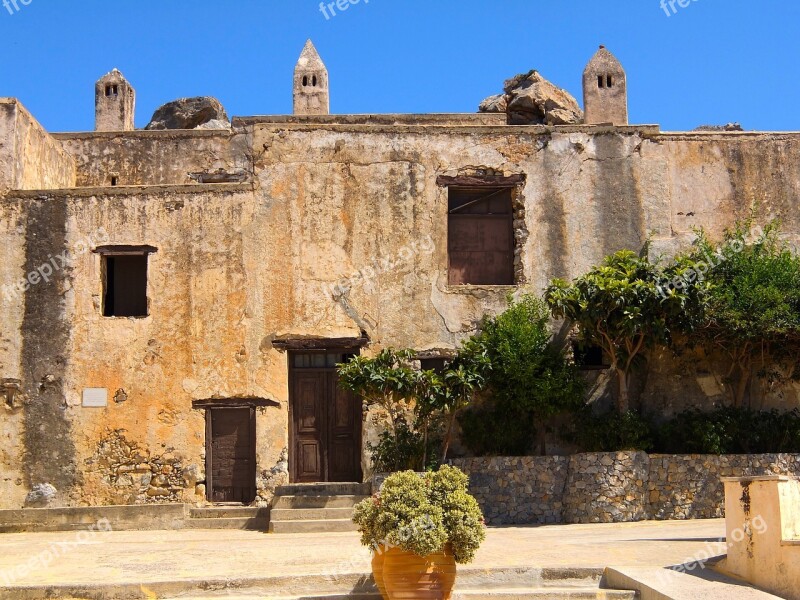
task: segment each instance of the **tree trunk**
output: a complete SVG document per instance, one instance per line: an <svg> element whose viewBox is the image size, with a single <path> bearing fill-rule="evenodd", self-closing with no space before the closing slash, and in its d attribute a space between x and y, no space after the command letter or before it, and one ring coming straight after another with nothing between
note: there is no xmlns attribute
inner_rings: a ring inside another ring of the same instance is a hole
<svg viewBox="0 0 800 600"><path fill-rule="evenodd" d="M446 435L443 446L443 451L442 456L441 463L444 464L446 460L447 453L449 449L452 433L455 424L456 416L456 411L454 410L451 414L447 429Z"/></svg>
<svg viewBox="0 0 800 600"><path fill-rule="evenodd" d="M619 414L624 414L630 410L630 403L628 383L628 377L626 372L620 369L617 369L617 373L619 386L617 402L617 406Z"/></svg>
<svg viewBox="0 0 800 600"><path fill-rule="evenodd" d="M740 376L736 386L734 404L736 407L741 408L744 403L744 399L751 377L751 369L749 365L746 367L740 365Z"/></svg>
<svg viewBox="0 0 800 600"><path fill-rule="evenodd" d="M428 422L426 418L423 427L423 458L421 471L425 471L427 467L428 440Z"/></svg>
<svg viewBox="0 0 800 600"><path fill-rule="evenodd" d="M546 456L547 454L546 425L540 420L537 420L535 426L536 431L539 444L539 451L541 456Z"/></svg>

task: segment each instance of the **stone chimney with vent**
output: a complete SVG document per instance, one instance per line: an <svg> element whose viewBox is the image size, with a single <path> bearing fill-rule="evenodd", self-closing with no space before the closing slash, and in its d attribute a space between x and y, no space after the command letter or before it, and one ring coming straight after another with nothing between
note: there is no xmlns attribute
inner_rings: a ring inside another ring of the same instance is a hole
<svg viewBox="0 0 800 600"><path fill-rule="evenodd" d="M95 92L96 114L95 131L134 131L135 101L135 91L119 70L114 69L97 81Z"/></svg>
<svg viewBox="0 0 800 600"><path fill-rule="evenodd" d="M328 72L311 40L308 39L295 68L293 90L295 115L330 115L330 100Z"/></svg>
<svg viewBox="0 0 800 600"><path fill-rule="evenodd" d="M584 123L588 125L599 125L603 124L620 125L628 125L627 88L626 74L620 62L603 45L587 65L583 75L584 108L585 114Z"/></svg>

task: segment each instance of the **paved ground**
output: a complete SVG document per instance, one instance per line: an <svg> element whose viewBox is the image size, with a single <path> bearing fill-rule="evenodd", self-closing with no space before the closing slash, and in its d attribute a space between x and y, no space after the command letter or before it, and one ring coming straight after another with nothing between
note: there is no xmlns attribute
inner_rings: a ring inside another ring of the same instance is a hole
<svg viewBox="0 0 800 600"><path fill-rule="evenodd" d="M370 569L368 552L360 546L356 533L270 535L258 532L216 530L186 530L181 531L113 532L91 534L63 533L0 534L0 590L13 586L59 584L113 584L187 580L199 578L245 578L312 574L367 573ZM661 566L684 563L705 556L725 554L725 544L718 541L724 534L724 520L649 522L632 524L491 528L473 567L543 567Z"/></svg>

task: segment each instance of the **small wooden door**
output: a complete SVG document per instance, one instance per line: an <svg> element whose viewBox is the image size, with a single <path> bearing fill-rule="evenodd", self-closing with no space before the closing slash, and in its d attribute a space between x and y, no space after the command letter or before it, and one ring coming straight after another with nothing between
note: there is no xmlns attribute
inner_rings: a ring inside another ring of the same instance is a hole
<svg viewBox="0 0 800 600"><path fill-rule="evenodd" d="M248 504L254 501L256 494L255 477L256 473L255 458L255 411L251 408L214 408L207 411L206 423L207 433L207 491L208 499L213 502L232 502Z"/></svg>
<svg viewBox="0 0 800 600"><path fill-rule="evenodd" d="M312 353L296 353L290 355L290 417L291 421L290 442L292 449L290 456L290 466L292 481L300 483L327 482L360 482L362 478L360 457L362 422L360 401L338 385L336 365L353 355L344 353L316 352Z"/></svg>

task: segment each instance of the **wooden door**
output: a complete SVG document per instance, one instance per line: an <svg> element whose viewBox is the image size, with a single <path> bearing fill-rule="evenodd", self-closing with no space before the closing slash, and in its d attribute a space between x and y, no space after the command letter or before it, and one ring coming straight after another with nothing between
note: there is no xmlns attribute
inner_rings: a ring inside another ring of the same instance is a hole
<svg viewBox="0 0 800 600"><path fill-rule="evenodd" d="M256 494L255 477L256 473L255 458L255 411L251 408L216 408L207 410L207 492L209 500L213 502L234 502L248 504L254 501Z"/></svg>
<svg viewBox="0 0 800 600"><path fill-rule="evenodd" d="M360 482L362 478L360 457L362 424L360 400L339 386L335 366L351 355L340 353L315 352L290 354L290 443L292 450L290 454L290 470L292 481L301 483L324 482Z"/></svg>
<svg viewBox="0 0 800 600"><path fill-rule="evenodd" d="M293 380L294 386L293 393L294 455L294 482L318 482L325 481L324 456L325 431L326 373L319 371L295 371Z"/></svg>

